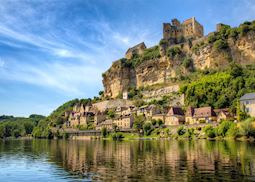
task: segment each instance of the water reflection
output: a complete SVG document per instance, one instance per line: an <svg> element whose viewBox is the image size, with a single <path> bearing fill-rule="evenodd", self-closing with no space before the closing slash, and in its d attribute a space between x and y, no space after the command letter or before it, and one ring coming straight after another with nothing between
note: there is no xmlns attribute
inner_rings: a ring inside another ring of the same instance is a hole
<svg viewBox="0 0 255 182"><path fill-rule="evenodd" d="M26 160L29 164L46 165L51 165L47 168L53 169L51 174L55 179L64 180L74 180L83 179L99 181L202 181L232 181L255 180L255 145L251 143L230 141L209 141L205 140L193 141L125 141L121 142L103 141L73 141L55 140L51 141L43 140L16 140L12 141L0 142L0 168L4 167L5 163L11 158L14 160L22 159Z"/></svg>

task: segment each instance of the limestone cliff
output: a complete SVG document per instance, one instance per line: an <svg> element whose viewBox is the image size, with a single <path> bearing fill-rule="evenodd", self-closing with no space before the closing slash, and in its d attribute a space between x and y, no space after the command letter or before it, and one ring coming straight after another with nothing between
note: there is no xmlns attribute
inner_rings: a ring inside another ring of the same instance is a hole
<svg viewBox="0 0 255 182"><path fill-rule="evenodd" d="M247 25L245 29L240 24L240 28L232 28L224 29L221 31L212 33L205 37L195 40L190 40L180 44L168 46L167 42L162 41L159 46L148 49L144 51L143 55L128 60L126 59L122 59L114 62L110 69L103 74L103 82L105 90L105 96L113 98L120 96L123 92L128 90L131 87L142 88L157 84L162 84L162 85L171 83L175 79L181 76L189 74L189 72L196 70L211 69L222 69L228 66L233 62L243 65L255 64L255 26L253 21L252 25Z"/></svg>

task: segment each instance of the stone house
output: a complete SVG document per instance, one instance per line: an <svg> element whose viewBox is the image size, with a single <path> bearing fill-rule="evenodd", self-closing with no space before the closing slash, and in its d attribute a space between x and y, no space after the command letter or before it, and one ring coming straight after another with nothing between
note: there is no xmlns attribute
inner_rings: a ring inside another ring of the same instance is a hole
<svg viewBox="0 0 255 182"><path fill-rule="evenodd" d="M165 118L165 125L167 126L171 125L175 125L184 124L185 120L184 112L183 112L182 108L178 107L171 107L168 111Z"/></svg>
<svg viewBox="0 0 255 182"><path fill-rule="evenodd" d="M255 93L248 93L246 94L240 98L240 103L242 110L243 108L245 112L252 117L255 117Z"/></svg>
<svg viewBox="0 0 255 182"><path fill-rule="evenodd" d="M94 122L94 117L96 109L92 107L93 106L89 104L85 106L82 103L81 105L77 104L73 107L73 110L69 112L66 112L65 115L67 119L67 120L64 125L64 127L71 127L73 128L79 126L85 126L90 122Z"/></svg>
<svg viewBox="0 0 255 182"><path fill-rule="evenodd" d="M166 114L162 113L158 113L160 114L156 114L152 115L152 118L150 119L157 120L162 120L163 123L165 123Z"/></svg>
<svg viewBox="0 0 255 182"><path fill-rule="evenodd" d="M207 107L195 108L189 107L186 112L185 117L185 123L191 124L208 123L212 122L217 121L217 118L215 113L212 107Z"/></svg>
<svg viewBox="0 0 255 182"><path fill-rule="evenodd" d="M153 105L147 105L140 107L137 111L137 115L143 115L148 119L149 119L156 115L161 114L161 112L159 108L157 106Z"/></svg>
<svg viewBox="0 0 255 182"><path fill-rule="evenodd" d="M106 120L106 114L103 112L98 111L98 112L95 113L94 120L94 126L96 126Z"/></svg>
<svg viewBox="0 0 255 182"><path fill-rule="evenodd" d="M234 114L231 113L228 108L223 108L225 109L214 109L214 111L217 117L217 122L219 122L225 120L233 120L235 119Z"/></svg>
<svg viewBox="0 0 255 182"><path fill-rule="evenodd" d="M144 42L140 43L136 45L135 46L128 49L125 55L125 56L127 59L131 59L134 55L139 55L143 54L143 53L146 48L146 46Z"/></svg>
<svg viewBox="0 0 255 182"><path fill-rule="evenodd" d="M193 17L186 20L182 23L180 23L180 21L176 19L174 19L173 18L172 23L163 23L163 38L164 40L168 40L171 44L176 44L181 43L185 40L182 39L195 39L200 38L204 36L204 29L202 25L198 22L196 21L195 17Z"/></svg>
<svg viewBox="0 0 255 182"><path fill-rule="evenodd" d="M113 128L113 120L111 119L107 119L109 120L105 120L97 125L96 128L96 130L101 130L102 128L106 128L108 130L112 130Z"/></svg>
<svg viewBox="0 0 255 182"><path fill-rule="evenodd" d="M113 120L113 123L117 125L116 126L120 129L128 129L132 128L134 120L134 117L131 115L127 116L122 116L117 118Z"/></svg>

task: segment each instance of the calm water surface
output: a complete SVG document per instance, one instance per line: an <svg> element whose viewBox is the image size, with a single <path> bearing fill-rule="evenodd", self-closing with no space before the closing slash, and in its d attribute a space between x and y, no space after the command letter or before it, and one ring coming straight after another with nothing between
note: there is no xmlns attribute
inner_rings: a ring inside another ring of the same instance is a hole
<svg viewBox="0 0 255 182"><path fill-rule="evenodd" d="M88 141L40 140L11 140L7 141L0 141L0 182L11 181L37 181L35 182L45 181L115 181L176 181L180 182L185 181L255 181L255 144L243 142L225 141L208 141L204 140L194 141L125 141L121 142L105 141Z"/></svg>

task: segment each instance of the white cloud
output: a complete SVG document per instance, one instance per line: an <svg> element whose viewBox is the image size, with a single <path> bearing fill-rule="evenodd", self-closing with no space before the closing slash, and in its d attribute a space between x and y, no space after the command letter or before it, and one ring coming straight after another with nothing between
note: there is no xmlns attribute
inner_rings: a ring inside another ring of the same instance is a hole
<svg viewBox="0 0 255 182"><path fill-rule="evenodd" d="M30 84L41 86L47 88L59 90L59 92L63 92L66 94L82 95L85 87L92 85L96 82L99 82L101 79L101 75L97 74L103 72L99 68L85 65L73 65L61 64L57 63L49 64L34 65L24 64L21 67L20 64L13 60L9 60L10 63L7 65L5 69L0 72L0 79L10 80L14 81L18 81Z"/></svg>
<svg viewBox="0 0 255 182"><path fill-rule="evenodd" d="M5 63L0 57L0 68L4 67Z"/></svg>
<svg viewBox="0 0 255 182"><path fill-rule="evenodd" d="M0 73L0 79L18 81L47 88L58 90L69 95L71 94L75 97L78 95L85 95L86 90L90 87L97 87L101 86L101 73L110 66L111 62L123 56L127 48L145 40L152 40L156 37L149 37L152 35L150 31L136 25L130 25L129 29L119 27L119 30L114 27L101 16L88 20L75 20L69 24L61 23L57 16L58 7L60 4L49 1L39 6L35 6L29 1L10 1L1 3L0 12L0 42L23 50L27 49L24 54L30 54L29 49L33 49L45 53L46 57L38 57L35 54L30 56L38 58L35 62L26 60L26 56L17 58L10 55L4 69ZM78 28L82 24L82 29ZM47 7L51 4L53 7Z"/></svg>

